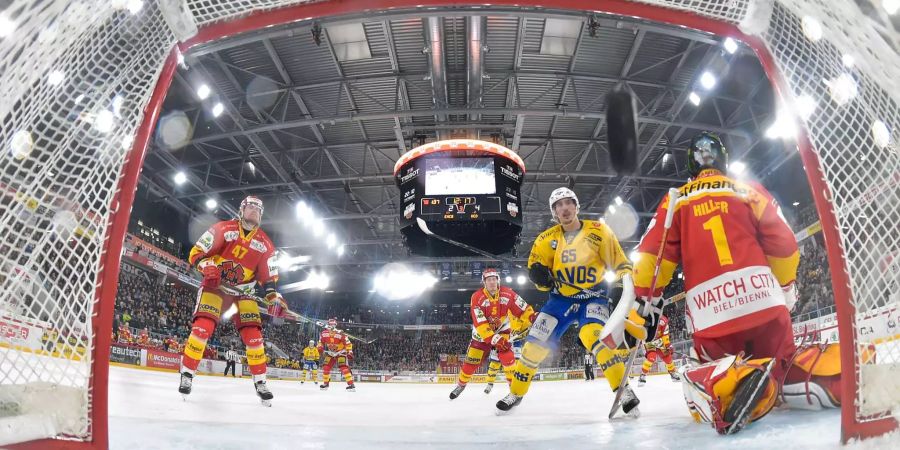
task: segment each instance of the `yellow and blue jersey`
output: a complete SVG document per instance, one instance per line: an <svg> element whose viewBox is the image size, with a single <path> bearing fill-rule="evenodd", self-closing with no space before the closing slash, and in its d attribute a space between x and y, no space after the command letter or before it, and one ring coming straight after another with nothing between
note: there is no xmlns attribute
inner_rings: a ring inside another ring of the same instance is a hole
<svg viewBox="0 0 900 450"><path fill-rule="evenodd" d="M626 257L617 239L611 229L603 221L581 220L582 227L568 243L561 225L556 225L546 230L537 237L533 245L528 262L530 268L535 262L549 267L556 278L570 283L582 289L595 290L601 288L606 271L614 271L617 280L632 270L632 264ZM553 293L566 297L576 299L589 298L578 289L563 285L555 289ZM546 292L546 288L538 287Z"/></svg>

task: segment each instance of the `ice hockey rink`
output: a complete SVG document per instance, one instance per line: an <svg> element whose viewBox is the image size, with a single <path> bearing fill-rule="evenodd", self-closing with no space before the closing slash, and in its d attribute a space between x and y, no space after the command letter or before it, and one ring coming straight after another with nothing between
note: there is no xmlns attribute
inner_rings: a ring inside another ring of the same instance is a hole
<svg viewBox="0 0 900 450"><path fill-rule="evenodd" d="M609 421L606 417L613 397L605 380L536 382L521 404L510 415L496 416L494 404L509 391L499 383L491 394L485 396L482 384L471 384L461 397L451 402L448 398L452 385L357 383L357 392L345 392L343 382L332 382L331 389L323 392L309 383L273 380L268 383L275 396L271 409L260 405L249 380L204 376L195 379L193 392L186 402L177 391L178 374L172 373L110 367L110 449L289 449L300 448L383 449L456 448L561 449L565 448L616 449L634 448L669 449L839 448L840 419L838 410L820 411L776 410L735 436L719 436L708 426L693 423L684 405L680 384L671 382L667 375L649 377L647 386L636 388L642 414L639 419L620 418ZM883 441L854 446L858 448L891 448Z"/></svg>

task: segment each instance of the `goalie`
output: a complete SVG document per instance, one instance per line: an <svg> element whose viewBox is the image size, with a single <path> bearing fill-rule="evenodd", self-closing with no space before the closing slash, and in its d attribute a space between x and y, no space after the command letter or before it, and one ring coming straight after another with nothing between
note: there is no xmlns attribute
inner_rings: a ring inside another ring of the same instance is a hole
<svg viewBox="0 0 900 450"><path fill-rule="evenodd" d="M806 396L808 402L824 406L839 405L837 385L840 371L837 347L830 346L804 348L799 353L795 347L789 312L796 300L794 285L799 259L797 242L774 199L760 184L733 180L725 175L728 162L726 148L715 134L704 132L695 137L688 148L688 167L693 178L680 188L670 230L666 236L656 286L650 286L663 233L662 217L666 216L669 198L664 198L638 247L639 257L634 270L634 282L640 313L651 325L659 322L662 306L661 292L669 282L678 263L682 264L686 294L686 323L693 336L693 351L703 365L683 371L685 398L692 416L699 422L708 422L721 434L732 434L765 415L774 407L782 382L785 394L803 391L815 394Z"/></svg>

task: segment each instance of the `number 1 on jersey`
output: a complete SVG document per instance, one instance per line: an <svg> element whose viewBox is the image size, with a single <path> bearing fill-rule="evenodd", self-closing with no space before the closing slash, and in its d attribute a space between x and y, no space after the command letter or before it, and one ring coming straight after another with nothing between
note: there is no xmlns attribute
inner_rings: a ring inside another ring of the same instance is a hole
<svg viewBox="0 0 900 450"><path fill-rule="evenodd" d="M721 215L715 215L705 222L703 224L703 229L711 232L719 262L721 266L733 264L733 261L724 228Z"/></svg>

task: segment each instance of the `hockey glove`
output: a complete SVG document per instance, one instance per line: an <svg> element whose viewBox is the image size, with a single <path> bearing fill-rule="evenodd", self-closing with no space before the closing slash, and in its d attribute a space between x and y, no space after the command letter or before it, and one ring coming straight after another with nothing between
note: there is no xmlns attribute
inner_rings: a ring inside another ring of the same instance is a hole
<svg viewBox="0 0 900 450"><path fill-rule="evenodd" d="M503 352L507 351L511 348L510 343L507 337L503 334L497 333L492 338L490 342L493 347L499 352Z"/></svg>
<svg viewBox="0 0 900 450"><path fill-rule="evenodd" d="M198 264L198 269L202 272L203 278L201 286L208 289L217 289L221 284L221 273L215 262L209 259L205 259Z"/></svg>
<svg viewBox="0 0 900 450"><path fill-rule="evenodd" d="M266 290L265 300L268 305L279 305L283 307L285 306L285 302L281 294L276 291L273 287L268 287Z"/></svg>
<svg viewBox="0 0 900 450"><path fill-rule="evenodd" d="M542 264L538 263L535 263L529 267L529 277L532 282L539 287L550 289L556 287L556 282L550 269Z"/></svg>
<svg viewBox="0 0 900 450"><path fill-rule="evenodd" d="M649 299L641 297L636 300L638 314L642 316L645 320L645 327L647 330L647 334L646 341L652 341L655 337L656 330L658 326L659 320L662 313L664 300L660 297L657 297Z"/></svg>
<svg viewBox="0 0 900 450"><path fill-rule="evenodd" d="M346 355L346 357L348 361L352 361L354 359L354 355L352 351L348 351Z"/></svg>

